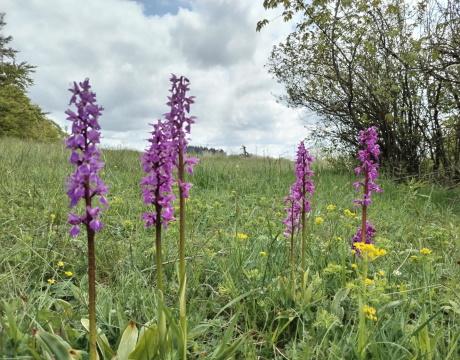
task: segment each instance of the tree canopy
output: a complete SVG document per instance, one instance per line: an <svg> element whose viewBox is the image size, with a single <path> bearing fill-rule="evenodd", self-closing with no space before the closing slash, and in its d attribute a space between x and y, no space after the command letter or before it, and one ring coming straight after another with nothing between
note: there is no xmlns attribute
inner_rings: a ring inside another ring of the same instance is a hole
<svg viewBox="0 0 460 360"><path fill-rule="evenodd" d="M371 125L377 125L380 133L383 163L395 174L418 174L427 170L458 178L460 174L460 106L459 98L460 43L459 3L454 1L421 1L417 3L398 0L315 0L311 1L293 0L264 0L265 8L283 8L283 20L299 19L294 30L284 42L274 47L269 60L269 71L286 87L287 95L283 98L290 106L305 107L316 112L321 118L321 126L316 133L316 137L328 139L345 150L355 150L357 132ZM270 22L262 19L257 26L258 31Z"/></svg>
<svg viewBox="0 0 460 360"><path fill-rule="evenodd" d="M62 138L63 134L62 130L52 121L48 119L39 106L32 103L28 97L26 92L28 87L33 84L31 75L35 68L31 65L25 62L16 63L16 57L17 51L10 47L9 44L12 40L12 36L4 36L3 31L6 24L4 20L6 15L0 12L0 136L9 136L21 138L27 138L44 141L54 141Z"/></svg>

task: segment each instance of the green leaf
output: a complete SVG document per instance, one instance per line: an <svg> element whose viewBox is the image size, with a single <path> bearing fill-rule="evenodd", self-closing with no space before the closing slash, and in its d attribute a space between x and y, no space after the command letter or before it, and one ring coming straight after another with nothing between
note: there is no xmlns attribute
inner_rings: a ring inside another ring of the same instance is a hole
<svg viewBox="0 0 460 360"><path fill-rule="evenodd" d="M18 327L14 315L14 311L12 307L8 303L4 302L3 303L3 308L5 312L7 318L8 324L8 326L6 326L6 330L10 338L17 342L23 336Z"/></svg>
<svg viewBox="0 0 460 360"><path fill-rule="evenodd" d="M335 295L333 300L331 304L331 312L338 317L340 321L342 321L344 314L344 310L341 304L347 297L349 293L350 289L348 288L341 288Z"/></svg>
<svg viewBox="0 0 460 360"><path fill-rule="evenodd" d="M158 351L160 343L160 338L158 329L156 325L152 325L144 330L142 335L139 340L134 350L129 354L128 359L131 360L149 360L154 359L158 355Z"/></svg>
<svg viewBox="0 0 460 360"><path fill-rule="evenodd" d="M219 312L215 315L214 319L216 319L223 311L237 303L243 299L247 297L255 292L260 290L259 288L255 288L239 296L232 300L219 310Z"/></svg>
<svg viewBox="0 0 460 360"><path fill-rule="evenodd" d="M123 332L117 352L117 360L127 360L130 353L135 349L138 337L138 330L134 321L130 321L124 332Z"/></svg>
<svg viewBox="0 0 460 360"><path fill-rule="evenodd" d="M265 19L262 20L257 22L256 31L258 32L265 26L269 23L269 20Z"/></svg>
<svg viewBox="0 0 460 360"><path fill-rule="evenodd" d="M56 359L63 360L72 360L81 359L81 357L84 352L71 348L71 346L61 338L58 336L44 331L40 331L37 333L37 337L53 355L55 355Z"/></svg>
<svg viewBox="0 0 460 360"><path fill-rule="evenodd" d="M236 313L231 319L229 324L223 335L219 344L211 356L211 359L216 360L226 360L231 358L231 357L237 350L241 345L244 339L244 337L239 338L229 345L231 339L232 339L235 328L240 314Z"/></svg>
<svg viewBox="0 0 460 360"><path fill-rule="evenodd" d="M229 346L226 347L220 354L216 355L215 360L224 360L231 359L236 351L240 348L243 343L246 337L242 336L237 339Z"/></svg>
<svg viewBox="0 0 460 360"><path fill-rule="evenodd" d="M109 342L107 338L100 328L97 328L97 344L100 351L103 357L103 359L111 359L115 356L115 352L110 348ZM85 329L89 332L89 320L87 319L81 319L81 323Z"/></svg>

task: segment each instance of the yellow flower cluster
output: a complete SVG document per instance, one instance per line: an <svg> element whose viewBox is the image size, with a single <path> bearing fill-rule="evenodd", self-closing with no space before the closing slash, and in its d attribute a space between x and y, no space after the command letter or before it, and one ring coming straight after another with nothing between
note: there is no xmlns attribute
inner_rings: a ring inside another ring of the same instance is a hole
<svg viewBox="0 0 460 360"><path fill-rule="evenodd" d="M324 223L324 219L322 217L318 216L315 218L315 224L318 225L322 225L320 224Z"/></svg>
<svg viewBox="0 0 460 360"><path fill-rule="evenodd" d="M367 278L363 280L365 286L369 286L374 285L375 281L374 283L374 280Z"/></svg>
<svg viewBox="0 0 460 360"><path fill-rule="evenodd" d="M377 321L376 310L375 308L367 305L364 305L362 310L367 318L374 321Z"/></svg>
<svg viewBox="0 0 460 360"><path fill-rule="evenodd" d="M346 208L343 212L346 217L355 219L356 218L359 216L354 212L350 211L352 210L347 209Z"/></svg>
<svg viewBox="0 0 460 360"><path fill-rule="evenodd" d="M381 256L382 256L386 255L387 251L383 249L377 247L373 244L369 244L361 242L358 242L354 244L355 248L360 251L360 252L363 256L364 257L368 259L373 260Z"/></svg>
<svg viewBox="0 0 460 360"><path fill-rule="evenodd" d="M336 209L336 205L332 204L328 204L330 205L327 205L326 210L327 208L327 211L331 212L335 210Z"/></svg>
<svg viewBox="0 0 460 360"><path fill-rule="evenodd" d="M65 268L65 263L61 260L56 263L56 266L61 269L64 273L64 275L70 278L74 275L72 271L67 270L67 271L64 271L64 266ZM48 277L47 282L50 285L52 285L56 284L57 280L53 278L49 278Z"/></svg>
<svg viewBox="0 0 460 360"><path fill-rule="evenodd" d="M239 240L244 240L248 239L248 235L244 233L237 233L236 235Z"/></svg>
<svg viewBox="0 0 460 360"><path fill-rule="evenodd" d="M420 248L420 253L423 255L430 255L432 252L432 250L427 248L422 248L421 250Z"/></svg>

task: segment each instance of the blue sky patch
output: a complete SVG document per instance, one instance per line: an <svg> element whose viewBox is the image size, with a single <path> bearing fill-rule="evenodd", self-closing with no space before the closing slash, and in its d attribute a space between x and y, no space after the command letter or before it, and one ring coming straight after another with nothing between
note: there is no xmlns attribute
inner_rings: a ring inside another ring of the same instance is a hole
<svg viewBox="0 0 460 360"><path fill-rule="evenodd" d="M163 15L169 13L175 15L178 11L180 7L186 8L190 8L189 1L185 0L133 0L143 4L144 8L144 12L147 16L158 15Z"/></svg>

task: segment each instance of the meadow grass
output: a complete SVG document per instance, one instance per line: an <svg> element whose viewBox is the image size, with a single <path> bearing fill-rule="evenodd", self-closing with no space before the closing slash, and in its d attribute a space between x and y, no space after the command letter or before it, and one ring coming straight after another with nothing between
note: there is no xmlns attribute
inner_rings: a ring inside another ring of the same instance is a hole
<svg viewBox="0 0 460 360"><path fill-rule="evenodd" d="M460 191L414 181L403 184L380 180L384 193L376 195L368 216L377 229L376 245L387 250L388 254L369 264L368 277L374 282L366 288L353 264L360 262L351 255L350 240L359 225L359 219L344 215L344 209L353 209L352 202L356 195L352 187L355 177L351 169L333 168L324 160L314 166L316 188L307 230L306 272L299 271L294 299L289 286L289 243L283 235L284 199L294 179L293 163L284 159L227 157L203 155L190 180L193 186L187 205L187 306L190 334L189 346L190 358L208 358L222 339L243 339L238 349L229 359L353 359L361 357L372 359L460 359ZM0 139L0 299L0 358L32 356L29 349L34 329L41 328L59 334L75 348L86 348L86 332L80 322L87 314L86 238L82 235L72 240L68 234L68 201L65 191L65 180L72 170L67 161L68 153L64 146ZM142 175L138 152L125 150L104 150L103 155L106 166L101 176L109 187L109 208L103 215L104 229L97 235L97 323L113 346L130 319L141 325L156 318L154 232L144 227L140 214L146 209L141 200L139 182ZM177 318L178 281L176 277L178 224L172 223L164 234L165 303ZM365 287L365 303L376 309L378 320L366 322L367 341L364 355L356 352L359 312L358 297ZM431 255L419 253L422 248L431 249ZM325 219L321 225L314 222L316 216ZM335 211L325 209L330 204L336 205ZM301 243L297 237L297 256Z"/></svg>

